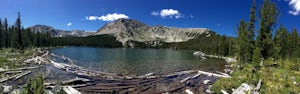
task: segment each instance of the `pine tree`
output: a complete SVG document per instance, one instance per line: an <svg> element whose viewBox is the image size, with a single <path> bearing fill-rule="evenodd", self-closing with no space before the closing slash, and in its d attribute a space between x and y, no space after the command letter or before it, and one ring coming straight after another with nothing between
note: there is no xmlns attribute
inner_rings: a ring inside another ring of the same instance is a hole
<svg viewBox="0 0 300 94"><path fill-rule="evenodd" d="M289 54L290 52L290 57L295 58L299 57L298 56L297 49L298 51L298 45L297 47L298 41L298 33L296 29L292 29L292 31L289 38L290 43L288 44L290 44L290 48L288 49L290 49Z"/></svg>
<svg viewBox="0 0 300 94"><path fill-rule="evenodd" d="M7 20L5 17L3 24L4 24L3 27L3 39L2 37L3 42L3 46L7 48L8 48L10 44L9 42L8 29L8 25Z"/></svg>
<svg viewBox="0 0 300 94"><path fill-rule="evenodd" d="M229 44L225 35L222 35L221 39L220 40L221 44L220 42L219 53L219 54L223 56L227 56L229 53Z"/></svg>
<svg viewBox="0 0 300 94"><path fill-rule="evenodd" d="M275 34L273 42L274 48L274 56L277 60L279 58L283 58L287 57L289 47L288 46L288 34L289 36L287 29L282 26L284 25L281 25L279 29L277 29Z"/></svg>
<svg viewBox="0 0 300 94"><path fill-rule="evenodd" d="M2 44L3 40L3 33L2 20L0 18L0 49L4 48L3 47L3 42Z"/></svg>
<svg viewBox="0 0 300 94"><path fill-rule="evenodd" d="M271 49L272 45L271 41L272 37L272 31L275 26L276 23L279 16L279 12L277 6L272 2L268 0L264 0L264 2L261 8L260 9L260 22L259 26L258 35L256 39L256 46L260 47L261 51L261 56L262 54L263 58L267 58L271 56L272 48Z"/></svg>
<svg viewBox="0 0 300 94"><path fill-rule="evenodd" d="M246 58L250 59L246 61L250 61L248 62L252 61L253 52L255 45L254 40L255 32L254 34L255 30L256 14L256 2L257 1L253 0L252 5L250 12L250 21L248 22L248 26L247 28L248 32L247 39L248 37L247 43L249 47L248 48L246 52L250 54L247 56L250 56Z"/></svg>
<svg viewBox="0 0 300 94"><path fill-rule="evenodd" d="M15 42L16 42L15 46L19 49L23 49L24 48L23 45L22 37L21 33L22 35L21 31L22 33L21 24L21 19L20 15L21 17L20 12L18 12L18 17L15 24L16 34L16 36L15 39L16 37Z"/></svg>
<svg viewBox="0 0 300 94"><path fill-rule="evenodd" d="M11 43L10 41L11 45L12 48L17 48L18 43L17 42L17 34L14 24L10 29Z"/></svg>
<svg viewBox="0 0 300 94"><path fill-rule="evenodd" d="M238 54L239 58L240 61L245 63L250 62L252 58L250 57L252 57L250 51L249 53L250 49L250 44L247 42L249 42L248 37L249 32L247 32L247 28L248 26L247 24L243 19L238 26L238 48L237 46L238 50Z"/></svg>

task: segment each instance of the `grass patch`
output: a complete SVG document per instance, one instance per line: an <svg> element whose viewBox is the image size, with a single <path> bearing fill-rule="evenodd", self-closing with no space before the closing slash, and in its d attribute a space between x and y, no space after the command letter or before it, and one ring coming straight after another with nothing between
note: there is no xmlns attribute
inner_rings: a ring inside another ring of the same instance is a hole
<svg viewBox="0 0 300 94"><path fill-rule="evenodd" d="M34 53L34 49L30 48L22 50L18 50L10 48L4 48L6 49L1 49L0 52L0 68L13 68L24 67L20 65L22 64L21 63L26 59L32 57Z"/></svg>
<svg viewBox="0 0 300 94"><path fill-rule="evenodd" d="M229 93L233 91L230 89L235 89L241 85L241 83L246 83L252 85L253 87L258 84L259 79L262 79L262 86L259 92L263 94L267 93L268 94L288 94L299 93L300 91L299 85L300 81L300 71L296 70L295 66L298 64L293 60L288 60L277 60L278 65L276 66L266 66L269 64L274 64L272 60L268 60L264 61L265 66L261 66L260 70L255 70L254 66L251 65L253 64L244 64L242 68L236 68L232 75L232 78L223 78L219 80L214 83L211 89L217 93L221 93L221 89L225 90Z"/></svg>

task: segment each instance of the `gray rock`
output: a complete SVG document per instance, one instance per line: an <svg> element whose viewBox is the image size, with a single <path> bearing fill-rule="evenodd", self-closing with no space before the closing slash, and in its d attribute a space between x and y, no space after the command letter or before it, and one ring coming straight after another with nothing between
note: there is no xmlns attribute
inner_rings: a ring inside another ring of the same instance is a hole
<svg viewBox="0 0 300 94"><path fill-rule="evenodd" d="M203 83L205 84L207 84L211 81L209 80L204 80Z"/></svg>
<svg viewBox="0 0 300 94"><path fill-rule="evenodd" d="M206 89L205 92L209 94L212 94L212 91L208 89Z"/></svg>
<svg viewBox="0 0 300 94"><path fill-rule="evenodd" d="M13 89L13 87L11 86L2 86L3 88L3 93L10 93Z"/></svg>
<svg viewBox="0 0 300 94"><path fill-rule="evenodd" d="M21 90L20 89L16 89L12 91L11 94L21 94Z"/></svg>

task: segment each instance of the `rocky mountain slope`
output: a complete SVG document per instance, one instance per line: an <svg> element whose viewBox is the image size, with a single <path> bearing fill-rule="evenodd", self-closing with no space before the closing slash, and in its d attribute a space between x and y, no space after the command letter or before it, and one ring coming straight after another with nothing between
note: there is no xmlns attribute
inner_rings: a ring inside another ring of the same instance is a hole
<svg viewBox="0 0 300 94"><path fill-rule="evenodd" d="M191 39L193 39L199 36L199 35L206 34L209 36L209 29L205 28L179 28L160 26L149 26L141 22L136 20L126 19L119 19L115 21L107 24L97 31L94 35L98 35L107 34L115 36L119 42L120 41L123 45L127 45L134 46L129 42L131 41L144 42L150 43L149 42L156 44L160 42L164 42L168 43L175 42L182 42L187 41Z"/></svg>
<svg viewBox="0 0 300 94"><path fill-rule="evenodd" d="M52 36L57 37L64 37L68 36L83 37L88 36L93 34L95 32L88 32L81 30L75 30L69 31L56 29L50 26L42 25L35 25L30 27L29 27L32 31L37 32L43 33L50 32Z"/></svg>

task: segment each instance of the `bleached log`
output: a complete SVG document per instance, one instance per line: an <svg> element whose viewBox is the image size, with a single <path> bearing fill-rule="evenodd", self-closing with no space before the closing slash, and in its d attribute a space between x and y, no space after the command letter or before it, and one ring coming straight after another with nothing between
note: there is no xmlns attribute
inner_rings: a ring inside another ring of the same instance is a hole
<svg viewBox="0 0 300 94"><path fill-rule="evenodd" d="M218 73L225 76L231 76L229 74L225 73L224 73L217 71L217 73Z"/></svg>
<svg viewBox="0 0 300 94"><path fill-rule="evenodd" d="M164 75L161 77L169 77L167 78L172 77L185 74L189 74L197 71L193 70L189 70L187 71L183 71L177 72L170 74Z"/></svg>
<svg viewBox="0 0 300 94"><path fill-rule="evenodd" d="M72 64L76 61L74 60L73 60L70 58L63 56L59 56L52 53L51 54L52 56L62 59L68 61Z"/></svg>
<svg viewBox="0 0 300 94"><path fill-rule="evenodd" d="M225 91L225 90L221 90L222 93L225 94L230 94Z"/></svg>
<svg viewBox="0 0 300 94"><path fill-rule="evenodd" d="M53 65L55 67L59 69L61 69L66 70L65 66L59 63L57 63L51 60L51 62Z"/></svg>
<svg viewBox="0 0 300 94"><path fill-rule="evenodd" d="M150 73L148 73L144 75L136 77L139 78L147 78L155 74L152 72Z"/></svg>
<svg viewBox="0 0 300 94"><path fill-rule="evenodd" d="M8 77L6 77L0 79L0 83L4 82L8 80L14 79L18 79L30 73L32 71L28 71L24 73L20 73L7 78Z"/></svg>
<svg viewBox="0 0 300 94"><path fill-rule="evenodd" d="M44 57L48 55L49 53L48 49L45 54L42 55L42 57Z"/></svg>
<svg viewBox="0 0 300 94"><path fill-rule="evenodd" d="M30 71L28 71L26 72L16 76L15 79L18 79L24 76L29 74L30 73L32 72Z"/></svg>
<svg viewBox="0 0 300 94"><path fill-rule="evenodd" d="M68 94L81 94L79 91L70 86L66 86L62 88L64 89L63 90Z"/></svg>
<svg viewBox="0 0 300 94"><path fill-rule="evenodd" d="M194 79L200 76L201 74L202 73L198 73L191 78Z"/></svg>
<svg viewBox="0 0 300 94"><path fill-rule="evenodd" d="M208 72L202 71L198 71L198 73L200 73L204 75L211 76L213 76L223 78L230 78L231 76L222 75Z"/></svg>
<svg viewBox="0 0 300 94"><path fill-rule="evenodd" d="M262 80L260 79L257 85L257 86L253 89L257 91L261 88L261 84Z"/></svg>
<svg viewBox="0 0 300 94"><path fill-rule="evenodd" d="M28 59L22 62L29 63L35 60L35 58L32 58Z"/></svg>
<svg viewBox="0 0 300 94"><path fill-rule="evenodd" d="M13 71L22 70L26 70L38 68L40 67L36 66L34 67L26 67L20 68L10 69L0 70L0 72Z"/></svg>
<svg viewBox="0 0 300 94"><path fill-rule="evenodd" d="M184 79L179 82L183 83L189 80L191 77L188 77Z"/></svg>

